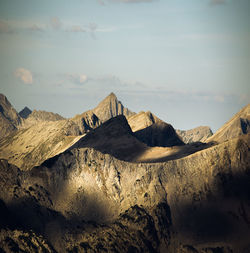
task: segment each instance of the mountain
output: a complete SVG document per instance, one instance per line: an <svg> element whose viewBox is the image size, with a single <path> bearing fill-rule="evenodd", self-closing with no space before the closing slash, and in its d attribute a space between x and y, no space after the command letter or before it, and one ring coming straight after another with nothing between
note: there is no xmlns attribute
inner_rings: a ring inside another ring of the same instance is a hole
<svg viewBox="0 0 250 253"><path fill-rule="evenodd" d="M210 137L213 135L212 130L207 126L201 126L188 130L176 130L176 132L181 138L183 142L187 144L188 143L200 142L204 142Z"/></svg>
<svg viewBox="0 0 250 253"><path fill-rule="evenodd" d="M119 101L114 93L110 93L104 100L99 103L97 107L92 110L93 113L99 118L101 122L104 122L108 120L113 117L120 115L123 115L127 117L132 115L135 114L128 109L124 107L120 101Z"/></svg>
<svg viewBox="0 0 250 253"><path fill-rule="evenodd" d="M220 143L249 133L250 131L250 104L248 104L235 115L225 124L217 131L214 135L207 139L207 142L211 141Z"/></svg>
<svg viewBox="0 0 250 253"><path fill-rule="evenodd" d="M248 252L250 247L249 241L250 230L248 217L250 213L249 190L249 151L250 135L245 135L226 142L219 144L178 160L152 164L140 164L121 161L108 154L104 154L92 148L73 148L47 160L43 164L25 172L3 160L0 161L0 197L4 210L14 217L12 226L28 233L32 230L40 239L44 238L57 252L153 252L187 253ZM130 128L124 124L124 134ZM117 119L123 121L122 117Z"/></svg>
<svg viewBox="0 0 250 253"><path fill-rule="evenodd" d="M78 127L79 127L81 134L85 133L101 125L101 122L97 116L90 110L90 111L85 112L79 115L77 115L74 117L70 119L74 122L75 122Z"/></svg>
<svg viewBox="0 0 250 253"><path fill-rule="evenodd" d="M22 118L27 119L27 118L32 112L28 107L24 107L19 113L19 114Z"/></svg>
<svg viewBox="0 0 250 253"><path fill-rule="evenodd" d="M141 112L132 116L128 118L128 122L131 127L133 131L135 136L141 141L149 146L156 146L167 147L179 145L183 145L182 141L176 133L174 128L169 124L166 123L158 118L153 114L151 112L147 111L148 112Z"/></svg>
<svg viewBox="0 0 250 253"><path fill-rule="evenodd" d="M43 161L65 150L78 141L81 136L79 137L80 131L77 125L73 122L69 120L60 120L56 121L38 121L37 123L25 128L21 128L17 131L10 134L6 137L0 140L0 158L6 159L10 162L14 164L23 170L29 169L36 165L40 165Z"/></svg>
<svg viewBox="0 0 250 253"><path fill-rule="evenodd" d="M20 124L21 126L22 121L21 117L18 114L6 97L2 94L0 94L0 138L2 138L6 136L17 129Z"/></svg>
<svg viewBox="0 0 250 253"><path fill-rule="evenodd" d="M147 149L147 146L136 139L133 135L130 127L124 115L120 115L110 119L95 129L91 131L86 135L81 138L78 142L73 145L70 149L84 147L94 148L99 151L103 153L107 153L119 159L131 161L137 157L142 152Z"/></svg>

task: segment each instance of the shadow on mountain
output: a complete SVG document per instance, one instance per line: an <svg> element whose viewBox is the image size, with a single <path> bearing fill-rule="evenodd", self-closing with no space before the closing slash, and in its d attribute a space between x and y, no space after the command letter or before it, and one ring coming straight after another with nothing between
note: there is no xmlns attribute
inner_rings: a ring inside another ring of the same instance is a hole
<svg viewBox="0 0 250 253"><path fill-rule="evenodd" d="M189 203L184 204L180 203L178 207L180 213L175 217L174 228L178 234L179 240L187 244L195 245L216 244L221 245L225 244L230 245L235 249L240 251L231 251L234 252L248 252L243 250L249 246L250 231L250 175L247 171L244 173L238 173L233 175L230 173L218 173L214 180L214 186L218 189L216 194L209 193L204 200L198 200L195 198Z"/></svg>

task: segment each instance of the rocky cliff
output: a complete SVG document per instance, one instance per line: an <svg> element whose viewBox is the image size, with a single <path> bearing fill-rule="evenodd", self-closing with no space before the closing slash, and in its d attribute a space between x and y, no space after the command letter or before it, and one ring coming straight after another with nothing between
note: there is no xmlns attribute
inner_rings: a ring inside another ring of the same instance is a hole
<svg viewBox="0 0 250 253"><path fill-rule="evenodd" d="M29 118L27 117L33 112L27 107L25 107L19 112L19 116L25 119Z"/></svg>
<svg viewBox="0 0 250 253"><path fill-rule="evenodd" d="M22 121L21 117L20 117L16 111L12 106L6 97L2 94L0 94L0 127L1 125L0 134L0 139L17 130L18 126L21 125Z"/></svg>
<svg viewBox="0 0 250 253"><path fill-rule="evenodd" d="M48 240L58 252L74 252L88 250L92 252L210 252L248 252L250 244L248 240L250 233L249 221L250 207L249 196L250 192L249 185L249 142L250 136L246 135L201 151L181 159L164 163L148 164L136 164L120 161L107 154L103 154L93 149L85 148L77 148L69 150L46 161L40 167L34 167L30 172L22 172L15 168L13 173L5 161L1 162L1 178L7 183L2 187L0 197L11 212L15 213L21 228L31 228Z"/></svg>
<svg viewBox="0 0 250 253"><path fill-rule="evenodd" d="M212 130L207 126L201 126L188 130L176 130L176 132L180 137L184 143L188 144L189 143L200 142L204 142L210 137L213 135Z"/></svg>

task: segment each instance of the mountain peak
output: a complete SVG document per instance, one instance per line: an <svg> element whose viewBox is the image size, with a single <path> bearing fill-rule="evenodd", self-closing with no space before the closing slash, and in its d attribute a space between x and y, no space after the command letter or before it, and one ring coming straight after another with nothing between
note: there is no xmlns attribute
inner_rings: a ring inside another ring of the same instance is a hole
<svg viewBox="0 0 250 253"><path fill-rule="evenodd" d="M94 114L103 122L107 121L108 120L113 117L115 117L119 115L123 115L127 117L128 116L133 115L133 112L132 112L123 106L121 102L119 101L118 100L116 96L112 91L105 99L101 101L98 105L93 111Z"/></svg>

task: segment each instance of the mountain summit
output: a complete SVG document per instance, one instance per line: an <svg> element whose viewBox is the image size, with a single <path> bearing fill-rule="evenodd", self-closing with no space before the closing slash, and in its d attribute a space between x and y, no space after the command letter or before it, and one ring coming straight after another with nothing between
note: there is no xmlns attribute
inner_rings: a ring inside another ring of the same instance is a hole
<svg viewBox="0 0 250 253"><path fill-rule="evenodd" d="M116 96L112 91L106 98L99 103L97 107L93 109L93 113L103 122L104 122L110 119L119 115L123 115L126 117L133 115L134 113L129 110L129 109L124 107L120 101L119 102Z"/></svg>

